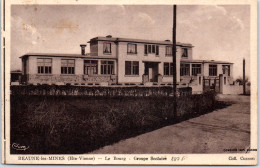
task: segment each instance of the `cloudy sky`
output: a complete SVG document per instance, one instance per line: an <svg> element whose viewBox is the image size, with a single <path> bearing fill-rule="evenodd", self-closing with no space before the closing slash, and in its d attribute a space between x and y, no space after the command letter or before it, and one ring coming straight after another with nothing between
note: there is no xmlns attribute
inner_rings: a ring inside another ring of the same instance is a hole
<svg viewBox="0 0 260 167"><path fill-rule="evenodd" d="M39 5L35 6L29 5L20 6L14 5L11 9L11 70L21 69L21 61L19 57L27 53L75 53L80 54L80 49L79 44L87 43L92 37L110 35L117 37L157 40L164 40L172 38L172 6L162 5L149 5L145 6L135 5L113 5L108 6L94 5ZM193 55L194 59L217 60L229 61L234 63L234 78L242 76L242 59L245 58L247 63L247 74L249 77L250 45L250 6L246 5L228 5L220 6L190 5L177 5L177 41L190 43L194 46L193 51ZM89 44L86 50L89 51Z"/></svg>

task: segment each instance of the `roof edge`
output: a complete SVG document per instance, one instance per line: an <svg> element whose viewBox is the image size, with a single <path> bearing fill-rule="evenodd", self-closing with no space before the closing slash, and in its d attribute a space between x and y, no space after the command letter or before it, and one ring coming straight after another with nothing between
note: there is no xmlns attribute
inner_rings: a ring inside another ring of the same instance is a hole
<svg viewBox="0 0 260 167"><path fill-rule="evenodd" d="M150 40L141 39L125 38L110 38L98 36L99 37L95 37L91 39L89 39L91 40L87 42L89 43L99 41L104 41L121 42L128 42L141 43L145 43L149 44L150 43L159 44L168 45L172 45L172 42L168 41L164 41ZM177 46L194 47L191 43L186 43L176 42Z"/></svg>

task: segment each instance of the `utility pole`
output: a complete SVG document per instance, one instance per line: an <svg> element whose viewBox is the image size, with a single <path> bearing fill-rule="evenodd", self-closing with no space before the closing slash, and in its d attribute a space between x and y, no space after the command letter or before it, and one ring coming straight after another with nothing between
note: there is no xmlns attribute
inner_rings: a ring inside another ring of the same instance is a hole
<svg viewBox="0 0 260 167"><path fill-rule="evenodd" d="M173 5L173 23L172 40L172 50L173 66L173 96L174 108L173 106L174 119L176 119L177 115L177 99L176 101L177 95L176 96L177 87L176 89L177 84L176 81L177 83L176 74L176 12L177 8L176 5Z"/></svg>
<svg viewBox="0 0 260 167"><path fill-rule="evenodd" d="M245 75L245 59L243 59L243 93L245 96L246 92L246 88Z"/></svg>

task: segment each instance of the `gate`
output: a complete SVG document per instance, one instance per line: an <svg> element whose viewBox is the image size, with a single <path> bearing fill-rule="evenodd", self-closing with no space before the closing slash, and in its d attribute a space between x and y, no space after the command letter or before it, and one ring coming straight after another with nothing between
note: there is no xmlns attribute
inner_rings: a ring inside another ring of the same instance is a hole
<svg viewBox="0 0 260 167"><path fill-rule="evenodd" d="M208 78L204 77L203 80L203 91L205 92L210 91L214 91L218 93L220 92L220 82L219 77L212 78Z"/></svg>

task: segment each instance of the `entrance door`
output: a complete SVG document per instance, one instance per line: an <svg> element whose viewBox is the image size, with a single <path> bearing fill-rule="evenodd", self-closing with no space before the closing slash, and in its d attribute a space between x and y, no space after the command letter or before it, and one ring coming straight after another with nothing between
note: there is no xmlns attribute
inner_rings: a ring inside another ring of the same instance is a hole
<svg viewBox="0 0 260 167"><path fill-rule="evenodd" d="M156 82L158 81L157 77L158 73L158 63L154 62L145 62L145 75L148 75L149 81L150 82Z"/></svg>

